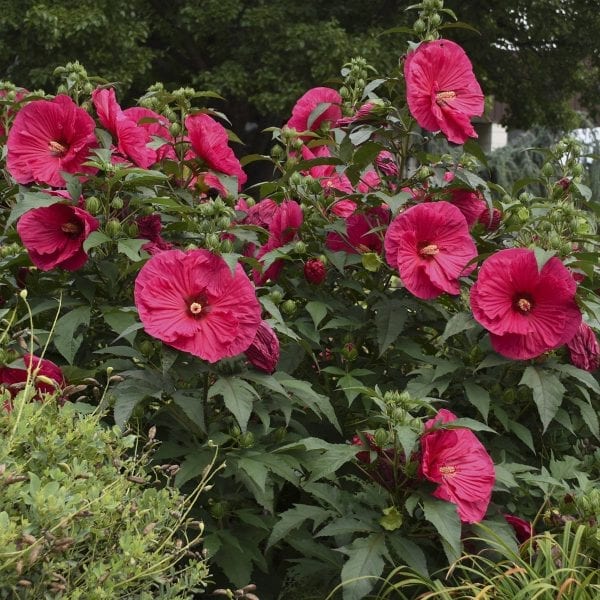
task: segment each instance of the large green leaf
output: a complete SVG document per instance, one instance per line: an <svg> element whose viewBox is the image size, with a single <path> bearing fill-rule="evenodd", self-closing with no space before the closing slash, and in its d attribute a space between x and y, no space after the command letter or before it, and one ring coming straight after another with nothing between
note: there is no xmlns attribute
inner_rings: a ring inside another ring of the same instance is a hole
<svg viewBox="0 0 600 600"><path fill-rule="evenodd" d="M267 547L272 546L288 535L288 533L300 526L305 520L313 520L315 529L334 513L318 506L301 504L295 504L293 508L287 510L281 513L279 521L274 526L268 541Z"/></svg>
<svg viewBox="0 0 600 600"><path fill-rule="evenodd" d="M56 348L68 362L69 364L73 364L74 357L82 343L84 334L83 329L89 325L90 317L90 310L89 306L82 306L72 310L57 320L54 336L54 344Z"/></svg>
<svg viewBox="0 0 600 600"><path fill-rule="evenodd" d="M350 545L339 549L349 557L342 568L341 577L343 588L343 600L361 600L372 590L383 571L384 565L384 557L387 553L385 542L385 535L382 533L374 534L364 538L358 538Z"/></svg>
<svg viewBox="0 0 600 600"><path fill-rule="evenodd" d="M377 337L379 348L379 357L392 345L403 330L407 315L407 309L401 301L394 299L383 299L375 305L376 313L376 319Z"/></svg>
<svg viewBox="0 0 600 600"><path fill-rule="evenodd" d="M235 417L239 425L241 430L245 432L252 409L254 399L258 398L258 395L252 386L246 381L234 376L230 377L220 377L209 389L208 396L212 398L214 395L221 395L227 408Z"/></svg>
<svg viewBox="0 0 600 600"><path fill-rule="evenodd" d="M527 366L520 381L520 385L525 385L532 388L533 398L538 410L545 431L550 423L555 417L562 401L565 389L557 376L541 368L533 366Z"/></svg>
<svg viewBox="0 0 600 600"><path fill-rule="evenodd" d="M453 503L444 501L431 497L424 497L423 504L425 518L434 525L441 537L447 544L443 547L448 555L449 562L452 562L460 557L461 549L461 526L456 507Z"/></svg>

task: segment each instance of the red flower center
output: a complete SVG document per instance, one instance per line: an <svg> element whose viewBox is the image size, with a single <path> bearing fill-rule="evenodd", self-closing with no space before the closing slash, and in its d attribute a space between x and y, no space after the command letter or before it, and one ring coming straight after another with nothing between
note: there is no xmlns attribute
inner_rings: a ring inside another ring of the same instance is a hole
<svg viewBox="0 0 600 600"><path fill-rule="evenodd" d="M523 314L527 314L530 313L534 305L533 300L529 295L525 294L517 294L513 302L514 309Z"/></svg>
<svg viewBox="0 0 600 600"><path fill-rule="evenodd" d="M66 154L68 150L68 146L64 145L58 141L52 140L48 144L48 145L50 151L53 156L62 157Z"/></svg>
<svg viewBox="0 0 600 600"><path fill-rule="evenodd" d="M455 99L457 95L454 91L439 91L435 93L437 105L447 105L449 100Z"/></svg>
<svg viewBox="0 0 600 600"><path fill-rule="evenodd" d="M444 476L451 476L455 474L456 472L456 467L450 465L446 465L441 467L440 466L439 472Z"/></svg>
<svg viewBox="0 0 600 600"><path fill-rule="evenodd" d="M195 318L199 318L207 314L208 310L208 305L206 299L203 295L199 295L192 298L187 301L189 315Z"/></svg>
<svg viewBox="0 0 600 600"><path fill-rule="evenodd" d="M418 254L423 258L427 259L431 259L439 253L439 247L435 244L430 244L429 242L425 242L419 245Z"/></svg>
<svg viewBox="0 0 600 600"><path fill-rule="evenodd" d="M81 226L78 222L69 221L61 224L61 230L69 237L73 238L78 237L82 230Z"/></svg>

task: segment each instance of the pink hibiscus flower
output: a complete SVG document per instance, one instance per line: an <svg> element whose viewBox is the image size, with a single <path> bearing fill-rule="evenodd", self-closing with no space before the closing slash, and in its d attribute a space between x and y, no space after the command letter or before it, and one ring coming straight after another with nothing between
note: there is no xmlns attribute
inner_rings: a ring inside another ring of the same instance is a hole
<svg viewBox="0 0 600 600"><path fill-rule="evenodd" d="M444 39L421 44L407 56L404 69L407 89L407 99L410 112L422 128L433 132L441 130L451 143L463 144L468 137L478 137L470 121L470 117L483 115L484 97L481 89L473 73L472 65L463 49L457 43Z"/></svg>
<svg viewBox="0 0 600 600"><path fill-rule="evenodd" d="M371 207L364 213L355 212L346 218L346 235L335 232L329 232L326 237L326 247L334 252L343 251L352 254L357 254L367 252L381 253L383 248L383 236L381 228L389 223L390 213L388 206Z"/></svg>
<svg viewBox="0 0 600 600"><path fill-rule="evenodd" d="M463 189L452 189L450 195L449 202L458 208L465 218L469 227L473 227L478 221L484 210L489 216L489 210L485 201L479 193Z"/></svg>
<svg viewBox="0 0 600 600"><path fill-rule="evenodd" d="M456 415L445 409L441 409L434 419L428 420L425 424L425 432L421 439L421 471L424 477L433 482L439 484L433 495L438 498L456 504L460 519L464 522L475 523L483 519L487 510L495 480L495 473L493 461L479 440L471 430L462 428L452 429L436 429L436 425L442 425L457 420Z"/></svg>
<svg viewBox="0 0 600 600"><path fill-rule="evenodd" d="M475 319L489 331L492 344L495 351L511 359L531 359L570 341L577 332L582 320L581 313L575 301L576 284L570 272L557 257L553 257L539 270L534 251L522 248L500 250L484 261L479 272L478 279L471 289L471 306Z"/></svg>
<svg viewBox="0 0 600 600"><path fill-rule="evenodd" d="M134 292L135 302L142 322L147 333L173 347L192 354L213 363L225 358L235 356L247 350L254 340L261 321L261 309L252 284L239 263L233 274L225 261L203 248L191 251L169 250L154 255L141 269L136 279Z"/></svg>
<svg viewBox="0 0 600 600"><path fill-rule="evenodd" d="M278 206L268 226L269 230L269 237L266 244L260 247L255 257L260 260L268 253L293 241L302 225L303 221L303 215L302 210L299 204L292 200L287 200ZM268 280L276 281L283 267L284 263L282 259L276 259L272 264L265 269L262 273L256 270L252 271L254 280L257 285L262 285Z"/></svg>
<svg viewBox="0 0 600 600"><path fill-rule="evenodd" d="M460 294L460 285L459 278L467 275L474 270L475 264L467 266L470 261L477 256L477 250L469 232L467 222L458 208L447 202L442 201L416 205L399 214L390 225L386 233L385 240L386 260L391 267L397 268L404 285L409 292L422 299L436 298L445 292L456 295Z"/></svg>
<svg viewBox="0 0 600 600"><path fill-rule="evenodd" d="M508 524L511 525L515 533L517 540L521 543L528 542L535 533L532 526L532 523L512 514L504 514L503 516Z"/></svg>
<svg viewBox="0 0 600 600"><path fill-rule="evenodd" d="M22 185L33 182L62 188L66 183L60 172L92 174L97 170L83 165L90 155L91 149L98 146L94 131L95 123L91 116L83 109L79 107L66 95L58 95L52 101L37 100L23 106L17 114L8 135L7 146L7 168L14 179Z"/></svg>
<svg viewBox="0 0 600 600"><path fill-rule="evenodd" d="M35 398L37 400L41 400L43 394L50 394L65 387L66 382L61 370L56 364L49 360L45 359L41 359L31 354L26 354L23 358L26 368L0 367L0 387L4 387L14 399L18 392L25 388L29 371L34 376L33 383L37 392ZM40 380L39 375L51 381L52 382ZM11 405L9 404L4 407L10 411Z"/></svg>
<svg viewBox="0 0 600 600"><path fill-rule="evenodd" d="M166 117L144 107L132 107L124 110L123 114L146 132L147 142L154 142L156 137L165 140L165 144L153 150L155 154L153 162L159 161L165 158L176 160L176 156L175 151L172 145L173 138L169 130L171 124Z"/></svg>
<svg viewBox="0 0 600 600"><path fill-rule="evenodd" d="M399 175L399 168L396 160L393 154L387 150L383 150L376 156L375 163L378 169L386 175L389 176L395 176Z"/></svg>
<svg viewBox="0 0 600 600"><path fill-rule="evenodd" d="M83 248L83 243L92 232L98 229L99 225L98 220L86 211L77 207L61 203L57 203L50 206L33 209L25 213L18 221L17 230L33 264L45 272L57 267L72 271L81 268L87 260L87 255Z"/></svg>
<svg viewBox="0 0 600 600"><path fill-rule="evenodd" d="M239 190L246 181L247 177L233 151L230 146L226 129L206 113L197 113L186 118L185 122L193 152L212 170L237 178Z"/></svg>
<svg viewBox="0 0 600 600"><path fill-rule="evenodd" d="M151 133L147 128L137 125L136 113L126 114L117 102L114 88L108 89L97 89L92 92L92 99L101 123L116 139L117 144L116 151L121 155L115 159L125 158L130 160L136 165L142 168L147 168L157 161L157 151L150 148L146 145L152 141ZM154 115L153 111L148 111ZM139 109L145 111L148 109Z"/></svg>
<svg viewBox="0 0 600 600"><path fill-rule="evenodd" d="M253 341L245 352L247 359L253 366L259 370L270 374L275 371L280 355L280 346L278 338L276 334L269 324L265 321L261 321Z"/></svg>
<svg viewBox="0 0 600 600"><path fill-rule="evenodd" d="M571 340L566 343L570 353L571 363L578 368L591 372L597 370L600 366L600 347L596 335L589 325L582 321L576 333Z"/></svg>
<svg viewBox="0 0 600 600"><path fill-rule="evenodd" d="M336 123L342 116L340 106L342 99L340 95L336 90L326 87L316 87L309 90L297 101L292 110L292 115L286 125L300 132L309 131L317 131L325 122ZM324 109L317 117L314 115L322 108ZM313 118L311 122L311 114Z"/></svg>

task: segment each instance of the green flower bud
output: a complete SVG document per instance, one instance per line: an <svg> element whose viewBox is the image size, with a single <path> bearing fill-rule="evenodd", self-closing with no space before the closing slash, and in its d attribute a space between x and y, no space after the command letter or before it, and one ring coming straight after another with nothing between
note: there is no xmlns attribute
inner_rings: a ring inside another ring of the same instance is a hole
<svg viewBox="0 0 600 600"><path fill-rule="evenodd" d="M546 162L542 167L541 172L543 176L549 178L553 176L554 172L554 168L552 164L548 162Z"/></svg>
<svg viewBox="0 0 600 600"><path fill-rule="evenodd" d="M433 13L430 18L430 22L432 26L437 27L442 23L442 20L441 16L437 13Z"/></svg>
<svg viewBox="0 0 600 600"><path fill-rule="evenodd" d="M520 221L525 222L529 219L530 215L530 214L529 210L525 207L520 207L517 211L517 217L518 217Z"/></svg>
<svg viewBox="0 0 600 600"><path fill-rule="evenodd" d="M110 206L114 209L116 210L120 210L122 209L124 204L123 199L117 196L111 200Z"/></svg>
<svg viewBox="0 0 600 600"><path fill-rule="evenodd" d="M516 397L516 392L513 388L509 388L504 391L502 399L507 404L511 404L515 401Z"/></svg>
<svg viewBox="0 0 600 600"><path fill-rule="evenodd" d="M210 250L215 250L219 249L220 245L220 239L218 234L214 233L210 233L206 235L205 242L206 247Z"/></svg>
<svg viewBox="0 0 600 600"><path fill-rule="evenodd" d="M221 252L224 253L231 253L233 250L233 243L229 240L225 240L221 241Z"/></svg>
<svg viewBox="0 0 600 600"><path fill-rule="evenodd" d="M382 428L378 428L374 434L374 438L375 444L381 448L388 444L389 438L388 432Z"/></svg>
<svg viewBox="0 0 600 600"><path fill-rule="evenodd" d="M112 219L107 222L106 227L106 232L109 237L114 238L121 234L122 228L120 221L116 219Z"/></svg>
<svg viewBox="0 0 600 600"><path fill-rule="evenodd" d="M210 507L210 513L212 517L218 520L222 519L225 516L227 507L226 503L222 502L214 502Z"/></svg>
<svg viewBox="0 0 600 600"><path fill-rule="evenodd" d="M281 309L286 315L290 316L294 315L297 309L297 305L295 301L290 299L288 299L281 304Z"/></svg>
<svg viewBox="0 0 600 600"><path fill-rule="evenodd" d="M297 241L294 245L294 252L301 255L305 254L307 250L307 246L306 245L303 241Z"/></svg>
<svg viewBox="0 0 600 600"><path fill-rule="evenodd" d="M95 196L91 196L85 200L85 207L87 211L93 215L98 214L102 207L101 201Z"/></svg>
<svg viewBox="0 0 600 600"><path fill-rule="evenodd" d="M176 123L172 123L169 127L169 132L171 136L176 137L180 135L181 133L181 126L179 123L175 122Z"/></svg>
<svg viewBox="0 0 600 600"><path fill-rule="evenodd" d="M240 447L245 448L250 448L254 445L255 441L255 440L254 436L252 432L247 432L240 436L239 441Z"/></svg>
<svg viewBox="0 0 600 600"><path fill-rule="evenodd" d="M421 19L420 18L415 21L415 22L413 26L414 31L418 34L422 33L426 30L426 26L425 22Z"/></svg>
<svg viewBox="0 0 600 600"><path fill-rule="evenodd" d="M350 93L347 87L346 86L342 86L339 92L342 99L346 100L350 98Z"/></svg>
<svg viewBox="0 0 600 600"><path fill-rule="evenodd" d="M139 234L139 229L137 223L133 222L127 225L127 235L131 238L137 238Z"/></svg>
<svg viewBox="0 0 600 600"><path fill-rule="evenodd" d="M355 361L358 356L358 351L354 343L348 341L343 347L341 353L343 357L349 362Z"/></svg>
<svg viewBox="0 0 600 600"><path fill-rule="evenodd" d="M580 163L578 163L574 165L572 169L573 175L577 177L582 175L584 171L584 166Z"/></svg>
<svg viewBox="0 0 600 600"><path fill-rule="evenodd" d="M234 425L231 429L231 433L232 437L236 438L240 436L241 434L241 429L236 425Z"/></svg>
<svg viewBox="0 0 600 600"><path fill-rule="evenodd" d="M284 148L278 144L275 144L271 149L270 153L271 157L277 160L280 160L285 154Z"/></svg>
<svg viewBox="0 0 600 600"><path fill-rule="evenodd" d="M140 349L141 354L147 357L151 356L154 352L154 345L151 341L147 340L144 340L140 345L139 349Z"/></svg>

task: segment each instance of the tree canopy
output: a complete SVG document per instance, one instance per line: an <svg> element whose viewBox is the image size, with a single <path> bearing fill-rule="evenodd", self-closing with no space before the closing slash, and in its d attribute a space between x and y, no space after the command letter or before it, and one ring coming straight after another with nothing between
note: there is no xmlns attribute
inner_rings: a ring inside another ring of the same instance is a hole
<svg viewBox="0 0 600 600"><path fill-rule="evenodd" d="M288 0L175 0L167 5L156 0L0 0L0 69L3 77L28 88L50 86L53 68L74 59L83 63L91 74L101 73L119 83L121 94L140 95L146 87L159 79L169 86L189 85L217 90L228 99L227 110L239 125L250 119L261 123L286 119L293 101L308 88L336 77L341 66L350 56L363 55L377 68L388 69L397 62L405 43L401 34L379 35L388 28L412 23L417 13L405 11L406 3L392 0L372 0L366 9L364 2L325 3L315 0L299 3ZM486 93L509 105L505 120L511 126L526 128L535 123L557 129L574 126L572 103L573 99L594 115L597 108L597 76L600 69L600 18L596 0L508 0L502 3L482 3L477 0L448 0L446 5L478 30L480 35L463 28L446 29L445 34L465 46Z"/></svg>

